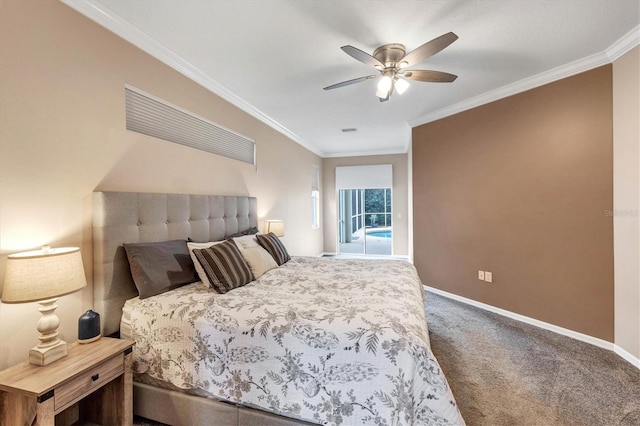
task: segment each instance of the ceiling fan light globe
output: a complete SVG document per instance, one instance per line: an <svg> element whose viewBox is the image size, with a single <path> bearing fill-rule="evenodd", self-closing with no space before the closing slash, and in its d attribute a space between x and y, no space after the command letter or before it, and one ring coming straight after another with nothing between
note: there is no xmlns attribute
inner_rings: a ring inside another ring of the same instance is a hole
<svg viewBox="0 0 640 426"><path fill-rule="evenodd" d="M402 61L397 64L397 68L400 69L408 66L409 65L407 61Z"/></svg>
<svg viewBox="0 0 640 426"><path fill-rule="evenodd" d="M397 92L401 95L408 89L410 85L407 81L403 79L397 78L394 82L394 87Z"/></svg>
<svg viewBox="0 0 640 426"><path fill-rule="evenodd" d="M389 92L387 91L382 91L378 89L376 92L376 95L378 98L385 99L389 96Z"/></svg>
<svg viewBox="0 0 640 426"><path fill-rule="evenodd" d="M391 77L387 76L383 76L378 83L377 87L378 91L382 91L387 92L391 89L392 81Z"/></svg>
<svg viewBox="0 0 640 426"><path fill-rule="evenodd" d="M378 83L377 87L376 96L379 98L383 99L388 97L389 96L389 92L392 86L392 81L391 77L387 76L383 76Z"/></svg>

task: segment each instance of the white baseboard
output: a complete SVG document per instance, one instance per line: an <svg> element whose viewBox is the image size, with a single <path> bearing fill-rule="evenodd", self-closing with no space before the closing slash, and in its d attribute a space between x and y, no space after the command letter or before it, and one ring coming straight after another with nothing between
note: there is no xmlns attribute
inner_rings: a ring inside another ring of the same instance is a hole
<svg viewBox="0 0 640 426"><path fill-rule="evenodd" d="M480 302L425 285L424 287L429 291L442 296L488 311L519 321L563 335L578 340L612 351L630 363L640 370L640 359L634 356L622 348L615 344L604 340L555 325L529 317L499 308Z"/></svg>
<svg viewBox="0 0 640 426"><path fill-rule="evenodd" d="M637 368L640 369L640 358L638 358L634 356L630 353L624 349L617 345L614 345L614 352L624 359L626 360Z"/></svg>

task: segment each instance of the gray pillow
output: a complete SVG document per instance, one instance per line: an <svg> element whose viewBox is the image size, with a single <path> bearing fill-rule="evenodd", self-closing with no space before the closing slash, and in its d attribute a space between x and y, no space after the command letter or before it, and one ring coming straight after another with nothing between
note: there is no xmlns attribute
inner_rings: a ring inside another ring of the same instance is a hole
<svg viewBox="0 0 640 426"><path fill-rule="evenodd" d="M132 276L139 293L141 299L156 295L198 280L193 263L190 256L186 240L172 240L162 242L148 243L124 244Z"/></svg>
<svg viewBox="0 0 640 426"><path fill-rule="evenodd" d="M226 236L226 239L230 239L242 236L249 235L253 235L258 233L259 231L256 227L252 227L252 228Z"/></svg>

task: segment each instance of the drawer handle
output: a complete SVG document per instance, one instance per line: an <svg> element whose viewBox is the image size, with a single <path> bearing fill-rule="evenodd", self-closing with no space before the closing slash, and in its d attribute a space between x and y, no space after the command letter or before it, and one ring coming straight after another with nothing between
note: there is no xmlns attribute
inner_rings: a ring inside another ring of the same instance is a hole
<svg viewBox="0 0 640 426"><path fill-rule="evenodd" d="M92 381L95 381L99 379L99 374L94 374L96 375L91 376Z"/></svg>

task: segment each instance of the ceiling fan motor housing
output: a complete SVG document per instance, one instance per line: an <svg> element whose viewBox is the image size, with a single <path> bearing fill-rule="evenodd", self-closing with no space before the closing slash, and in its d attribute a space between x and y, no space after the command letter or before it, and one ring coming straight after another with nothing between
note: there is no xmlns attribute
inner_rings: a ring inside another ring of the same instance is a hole
<svg viewBox="0 0 640 426"><path fill-rule="evenodd" d="M391 43L393 44L388 44L378 47L374 52L372 56L384 64L385 68L396 68L398 63L401 59L405 57L406 51L405 46L401 44L397 43Z"/></svg>

